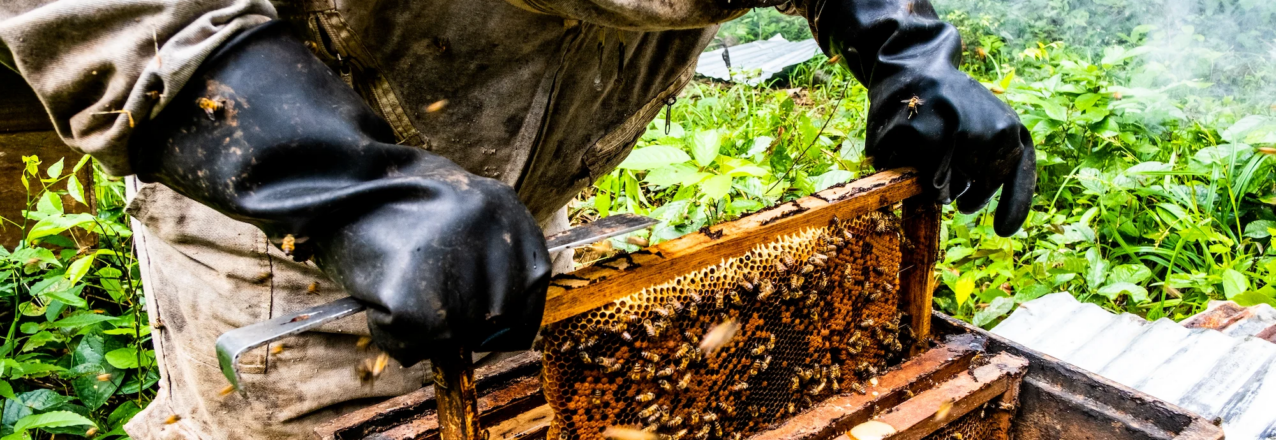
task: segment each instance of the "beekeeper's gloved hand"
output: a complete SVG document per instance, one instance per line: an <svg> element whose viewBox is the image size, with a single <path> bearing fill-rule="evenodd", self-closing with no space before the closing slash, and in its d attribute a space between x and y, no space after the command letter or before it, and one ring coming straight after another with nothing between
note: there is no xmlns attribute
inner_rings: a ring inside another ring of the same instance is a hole
<svg viewBox="0 0 1276 440"><path fill-rule="evenodd" d="M962 45L959 33L952 25L939 21L929 0L810 0L805 12L821 46L830 57L840 55L845 65L869 89L870 101L865 152L879 169L906 166L917 167L925 182L932 184L942 203L956 199L960 211L970 213L983 208L999 188L1004 188L995 216L995 231L1005 237L1019 230L1030 210L1036 183L1035 152L1031 136L1012 109L973 79L958 70Z"/></svg>
<svg viewBox="0 0 1276 440"><path fill-rule="evenodd" d="M144 181L158 181L233 218L256 225L299 261L313 256L318 266L349 294L369 305L368 322L375 342L403 364L412 365L446 347L463 346L478 351L504 351L528 348L540 324L551 267L541 230L512 188L501 182L471 174L449 160L419 148L395 145L391 129L337 76L276 21L239 34L207 60L158 117L139 127L130 143L135 170Z"/></svg>

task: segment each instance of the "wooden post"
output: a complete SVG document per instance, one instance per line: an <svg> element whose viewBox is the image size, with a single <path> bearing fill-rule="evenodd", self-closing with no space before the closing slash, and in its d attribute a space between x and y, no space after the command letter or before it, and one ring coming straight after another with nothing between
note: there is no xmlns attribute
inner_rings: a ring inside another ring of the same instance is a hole
<svg viewBox="0 0 1276 440"><path fill-rule="evenodd" d="M471 350L458 348L442 350L438 355L431 358L434 374L435 397L441 440L487 440L487 432L480 427Z"/></svg>
<svg viewBox="0 0 1276 440"><path fill-rule="evenodd" d="M906 243L901 260L901 309L910 315L910 326L917 337L909 352L914 356L927 350L929 336L933 293L936 283L934 268L939 256L939 239L943 208L927 195L923 195L904 200L902 218Z"/></svg>

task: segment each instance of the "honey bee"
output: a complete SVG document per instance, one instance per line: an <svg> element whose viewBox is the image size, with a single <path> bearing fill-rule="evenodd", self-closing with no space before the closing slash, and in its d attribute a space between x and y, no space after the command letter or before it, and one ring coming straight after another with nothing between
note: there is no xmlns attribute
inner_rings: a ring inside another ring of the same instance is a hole
<svg viewBox="0 0 1276 440"><path fill-rule="evenodd" d="M653 338L659 336L661 330L653 324L650 320L643 320L642 324L648 336Z"/></svg>
<svg viewBox="0 0 1276 440"><path fill-rule="evenodd" d="M103 373L96 376L97 381L103 382L108 381L112 378L112 374L108 373Z"/></svg>
<svg viewBox="0 0 1276 440"><path fill-rule="evenodd" d="M181 416L176 414L174 414L169 416L164 420L164 424L169 425L173 424L181 420Z"/></svg>
<svg viewBox="0 0 1276 440"><path fill-rule="evenodd" d="M689 385L689 383L692 377L692 373L686 373L675 385L678 390L685 390Z"/></svg>
<svg viewBox="0 0 1276 440"><path fill-rule="evenodd" d="M761 301L765 300L771 296L775 291L774 287L769 280L764 280L759 290L757 297L758 300Z"/></svg>
<svg viewBox="0 0 1276 440"><path fill-rule="evenodd" d="M644 378L643 369L635 365L631 370L628 376L629 379L633 381L639 381Z"/></svg>
<svg viewBox="0 0 1276 440"><path fill-rule="evenodd" d="M675 416L666 422L666 426L671 427L676 427L681 425L683 421L682 416Z"/></svg>
<svg viewBox="0 0 1276 440"><path fill-rule="evenodd" d="M688 307L688 315L692 318L697 318L699 313L698 306L694 303Z"/></svg>
<svg viewBox="0 0 1276 440"><path fill-rule="evenodd" d="M688 431L688 429L682 429L675 433L669 437L669 440L680 440L685 437Z"/></svg>
<svg viewBox="0 0 1276 440"><path fill-rule="evenodd" d="M672 356L675 359L681 359L685 357L690 352L692 348L689 343L683 343L676 349Z"/></svg>
<svg viewBox="0 0 1276 440"><path fill-rule="evenodd" d="M220 397L224 397L234 392L236 388L235 387L234 385L228 385L222 389L218 393Z"/></svg>
<svg viewBox="0 0 1276 440"><path fill-rule="evenodd" d="M717 292L714 296L714 307L717 309L724 309L724 298L725 296L723 292Z"/></svg>
<svg viewBox="0 0 1276 440"><path fill-rule="evenodd" d="M579 356L582 362L586 364L592 364L593 362L592 358L590 357L588 353L584 351L580 351Z"/></svg>
<svg viewBox="0 0 1276 440"><path fill-rule="evenodd" d="M815 385L808 389L807 393L811 395L817 395L821 393L825 387L827 383L827 379L821 379L819 383Z"/></svg>
<svg viewBox="0 0 1276 440"><path fill-rule="evenodd" d="M832 364L829 369L829 378L835 381L839 380L841 378L841 374L840 365L836 364Z"/></svg>
<svg viewBox="0 0 1276 440"><path fill-rule="evenodd" d="M670 312L666 309L662 307L655 307L651 310L658 315L663 318L667 318L670 316Z"/></svg>
<svg viewBox="0 0 1276 440"><path fill-rule="evenodd" d="M448 100L443 99L434 102L428 105L425 109L427 113L435 113L440 111L444 109L448 104Z"/></svg>
<svg viewBox="0 0 1276 440"><path fill-rule="evenodd" d="M671 299L669 304L669 308L675 313L682 313L685 309L685 305L681 302L676 299Z"/></svg>
<svg viewBox="0 0 1276 440"><path fill-rule="evenodd" d="M706 411L701 418L702 421L706 423L711 423L717 420L718 417L717 414L711 411Z"/></svg>
<svg viewBox="0 0 1276 440"><path fill-rule="evenodd" d="M809 381L813 376L813 372L809 370L803 369L799 367L795 367L797 377L803 382Z"/></svg>
<svg viewBox="0 0 1276 440"><path fill-rule="evenodd" d="M790 278L790 289L795 290L800 289L803 284L805 280L802 276L798 275L794 275L794 276Z"/></svg>
<svg viewBox="0 0 1276 440"><path fill-rule="evenodd" d="M272 355L276 355L280 354L285 350L285 346L283 344L279 344L272 347L270 352Z"/></svg>
<svg viewBox="0 0 1276 440"><path fill-rule="evenodd" d="M790 391L796 391L800 387L801 381L800 377L796 376L791 376L790 381Z"/></svg>
<svg viewBox="0 0 1276 440"><path fill-rule="evenodd" d="M571 350L575 347L575 343L572 339L567 339L560 345L560 349L559 351L564 353Z"/></svg>
<svg viewBox="0 0 1276 440"><path fill-rule="evenodd" d="M661 357L657 354L652 352L646 351L640 351L640 357L654 363L660 361Z"/></svg>
<svg viewBox="0 0 1276 440"><path fill-rule="evenodd" d="M921 106L925 104L924 100L917 96L913 96L913 97L907 100L906 100L900 102L907 104L907 108L910 112L909 119L913 116L917 114Z"/></svg>
<svg viewBox="0 0 1276 440"><path fill-rule="evenodd" d="M390 356L386 353L381 353L375 358L365 359L363 363L356 367L356 376L363 382L370 382L376 379L384 370L388 364Z"/></svg>
<svg viewBox="0 0 1276 440"><path fill-rule="evenodd" d="M836 254L839 250L838 246L830 244L825 247L826 252L827 252L831 254Z"/></svg>
<svg viewBox="0 0 1276 440"><path fill-rule="evenodd" d="M673 375L674 371L672 367L667 367L665 368L660 370L656 373L656 377L669 377Z"/></svg>
<svg viewBox="0 0 1276 440"><path fill-rule="evenodd" d="M778 260L774 262L774 266L777 272L781 274L786 273L788 270L788 266L787 266L782 262Z"/></svg>
<svg viewBox="0 0 1276 440"><path fill-rule="evenodd" d="M781 254L781 260L785 266L791 268L795 266L796 262L791 255L787 254Z"/></svg>
<svg viewBox="0 0 1276 440"><path fill-rule="evenodd" d="M790 401L787 405L787 409L786 409L788 414L795 414L796 412L796 407L795 403L791 402Z"/></svg>
<svg viewBox="0 0 1276 440"><path fill-rule="evenodd" d="M639 315L635 314L628 314L626 317L626 321L630 324L635 324L639 323L642 319Z"/></svg>
<svg viewBox="0 0 1276 440"><path fill-rule="evenodd" d="M747 280L742 278L737 283L738 289L748 292L752 292L754 288L754 284Z"/></svg>
<svg viewBox="0 0 1276 440"><path fill-rule="evenodd" d="M645 403L655 399L655 394L651 392L647 392L639 395L635 397L635 400L641 403Z"/></svg>
<svg viewBox="0 0 1276 440"><path fill-rule="evenodd" d="M765 344L758 344L749 352L754 356L761 356L766 353L767 349Z"/></svg>
<svg viewBox="0 0 1276 440"><path fill-rule="evenodd" d="M695 434L695 439L705 439L709 436L712 426L710 425L703 425Z"/></svg>
<svg viewBox="0 0 1276 440"><path fill-rule="evenodd" d="M772 357L769 355L762 360L760 365L759 366L761 371L766 371L769 367Z"/></svg>
<svg viewBox="0 0 1276 440"><path fill-rule="evenodd" d="M740 295L736 292L731 292L729 295L732 304L736 306L743 306L744 303Z"/></svg>
<svg viewBox="0 0 1276 440"><path fill-rule="evenodd" d="M830 382L830 384L831 390L835 393L840 393L841 391L839 382L836 380L834 380Z"/></svg>
<svg viewBox="0 0 1276 440"><path fill-rule="evenodd" d="M890 344L890 349L895 352L899 352L903 351L903 347L902 343L899 342L898 339L893 339Z"/></svg>
<svg viewBox="0 0 1276 440"><path fill-rule="evenodd" d="M882 295L882 291L878 290L874 290L870 292L866 298L866 301L870 302L874 302L878 300Z"/></svg>
<svg viewBox="0 0 1276 440"><path fill-rule="evenodd" d="M659 409L659 404L653 404L638 413L638 418L647 418L651 416L656 414Z"/></svg>
<svg viewBox="0 0 1276 440"><path fill-rule="evenodd" d="M821 267L826 267L826 265L828 258L826 255L815 253L808 260L809 263Z"/></svg>
<svg viewBox="0 0 1276 440"><path fill-rule="evenodd" d="M197 106L204 111L210 120L215 120L216 113L223 110L224 106L220 98L216 99L212 99L201 97L196 100Z"/></svg>
<svg viewBox="0 0 1276 440"><path fill-rule="evenodd" d="M717 404L718 407L724 411L727 415L732 416L734 415L736 411L734 405L720 400Z"/></svg>
<svg viewBox="0 0 1276 440"><path fill-rule="evenodd" d="M866 329L874 327L876 323L873 319L869 318L862 321L858 324L860 328Z"/></svg>
<svg viewBox="0 0 1276 440"><path fill-rule="evenodd" d="M672 392L674 388L673 387L673 386L669 381L665 380L661 380L659 381L658 382L658 386L663 390L667 392Z"/></svg>
<svg viewBox="0 0 1276 440"><path fill-rule="evenodd" d="M768 341L766 345L766 349L771 351L774 347L776 338L775 338L774 334L770 334L769 336L768 334Z"/></svg>
<svg viewBox="0 0 1276 440"><path fill-rule="evenodd" d="M800 272L803 275L811 273L814 269L814 265L808 264L803 266Z"/></svg>
<svg viewBox="0 0 1276 440"><path fill-rule="evenodd" d="M744 381L740 381L730 387L731 392L732 391L742 391L748 388L748 383Z"/></svg>
<svg viewBox="0 0 1276 440"><path fill-rule="evenodd" d="M311 282L307 287L307 293L310 294L314 294L318 292L319 288L319 283L317 282Z"/></svg>
<svg viewBox="0 0 1276 440"><path fill-rule="evenodd" d="M631 334L626 331L623 331L620 336L625 342L632 342L633 338Z"/></svg>
<svg viewBox="0 0 1276 440"><path fill-rule="evenodd" d="M861 383L857 382L850 382L849 387L854 391L859 394L863 395L867 394L867 391Z"/></svg>

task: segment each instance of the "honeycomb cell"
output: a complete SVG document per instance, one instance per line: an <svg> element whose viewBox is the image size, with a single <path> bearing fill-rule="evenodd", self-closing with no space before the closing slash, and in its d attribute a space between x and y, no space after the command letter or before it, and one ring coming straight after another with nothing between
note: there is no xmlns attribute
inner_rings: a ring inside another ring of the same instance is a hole
<svg viewBox="0 0 1276 440"><path fill-rule="evenodd" d="M835 394L863 391L862 383L899 359L909 341L900 341L903 318L899 311L900 236L898 218L888 211L875 211L850 220L835 220L828 225L783 236L723 262L638 291L591 312L547 326L542 332L544 352L543 389L555 414L548 439L599 439L607 426L626 426L662 434L670 439L743 438ZM732 339L712 354L700 351L700 341L711 328L732 319L742 326Z"/></svg>

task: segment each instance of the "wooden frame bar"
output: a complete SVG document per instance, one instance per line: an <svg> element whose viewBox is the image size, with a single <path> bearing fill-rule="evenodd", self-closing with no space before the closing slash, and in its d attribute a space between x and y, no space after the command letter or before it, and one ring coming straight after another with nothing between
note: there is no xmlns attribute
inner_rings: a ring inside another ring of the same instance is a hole
<svg viewBox="0 0 1276 440"><path fill-rule="evenodd" d="M555 276L547 293L546 310L541 324L552 324L607 304L644 288L666 282L684 274L721 262L725 258L742 255L757 245L809 228L825 226L833 217L850 218L884 207L889 207L922 193L922 187L912 169L896 169L882 172L730 222L718 225L633 253L610 258L568 274ZM914 319L929 319L931 304L921 298L929 298L930 292L914 292L916 288L928 289L933 283L906 278L901 284L906 298L917 297L907 302L908 308L902 309ZM938 223L919 216L927 221L906 221L904 229L933 228L930 232L905 232L911 240L938 240ZM915 321L912 325L919 338L924 340L926 326ZM929 260L908 258L906 264L924 264L928 260L933 267L933 255ZM929 270L911 270L907 276L931 276ZM915 246L938 248L936 243L914 243Z"/></svg>

